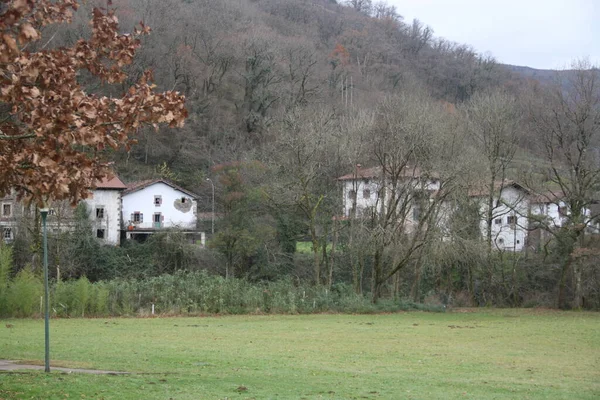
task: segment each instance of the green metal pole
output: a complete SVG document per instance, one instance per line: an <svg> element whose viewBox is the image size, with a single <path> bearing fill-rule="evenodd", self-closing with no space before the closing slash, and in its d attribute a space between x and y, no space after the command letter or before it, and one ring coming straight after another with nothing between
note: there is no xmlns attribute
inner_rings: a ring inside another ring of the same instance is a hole
<svg viewBox="0 0 600 400"><path fill-rule="evenodd" d="M50 358L49 325L49 296L48 273L48 268L47 229L46 222L48 213L48 209L40 209L43 227L43 261L44 283L44 302L45 336L45 372L50 373Z"/></svg>

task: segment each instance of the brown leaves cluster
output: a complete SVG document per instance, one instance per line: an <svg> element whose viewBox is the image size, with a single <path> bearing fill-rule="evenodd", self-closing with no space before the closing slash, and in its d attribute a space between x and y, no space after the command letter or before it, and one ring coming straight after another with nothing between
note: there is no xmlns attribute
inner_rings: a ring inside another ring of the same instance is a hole
<svg viewBox="0 0 600 400"><path fill-rule="evenodd" d="M155 93L150 72L146 72L140 80L118 99L86 93L77 80L78 71L86 70L105 83L121 83L127 77L122 68L131 63L140 44L139 36L150 31L143 25L132 34L118 34L118 19L112 10L105 12L94 8L92 22L92 37L88 40L79 40L73 47L29 52L22 49L27 43L41 38L39 29L46 24L68 22L78 3L72 0L0 0L4 8L0 8L0 105L9 109L9 114L0 116L0 196L14 189L22 196L39 203L52 199L70 199L73 203L84 197L95 182L109 174L108 164L102 157L102 150L127 148L133 143L132 136L141 125L165 123L172 127L182 126L187 115L183 96L176 92Z"/></svg>

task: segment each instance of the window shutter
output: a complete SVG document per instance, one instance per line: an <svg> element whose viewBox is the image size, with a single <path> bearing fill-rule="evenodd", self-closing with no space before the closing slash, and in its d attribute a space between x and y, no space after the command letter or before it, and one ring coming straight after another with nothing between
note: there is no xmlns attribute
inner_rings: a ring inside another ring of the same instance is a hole
<svg viewBox="0 0 600 400"><path fill-rule="evenodd" d="M164 215L161 215L161 222L164 221Z"/></svg>
<svg viewBox="0 0 600 400"><path fill-rule="evenodd" d="M134 221L134 214L132 213L130 217L130 223L133 223Z"/></svg>
<svg viewBox="0 0 600 400"><path fill-rule="evenodd" d="M143 215L144 214L140 213L140 223L143 223Z"/></svg>

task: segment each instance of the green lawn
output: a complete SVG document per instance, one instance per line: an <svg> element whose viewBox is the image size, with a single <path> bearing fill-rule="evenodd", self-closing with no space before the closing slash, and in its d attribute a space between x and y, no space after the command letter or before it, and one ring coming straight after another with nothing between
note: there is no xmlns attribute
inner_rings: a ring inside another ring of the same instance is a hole
<svg viewBox="0 0 600 400"><path fill-rule="evenodd" d="M308 254L312 254L313 252L313 246L312 242L308 241L303 241L305 242L297 242L296 245L296 252L301 253ZM332 243L328 243L327 246L327 251L330 251L332 247ZM323 247L319 248L319 252L322 252L322 248Z"/></svg>
<svg viewBox="0 0 600 400"><path fill-rule="evenodd" d="M132 319L64 319L51 321L51 355L56 364L63 366L131 371L136 374L125 376L100 376L38 372L0 373L0 398L206 399L489 399L600 399L600 314L527 310L485 310L477 313L407 313L376 315L229 316L225 317ZM11 320L0 322L0 358L41 361L43 357L43 320Z"/></svg>

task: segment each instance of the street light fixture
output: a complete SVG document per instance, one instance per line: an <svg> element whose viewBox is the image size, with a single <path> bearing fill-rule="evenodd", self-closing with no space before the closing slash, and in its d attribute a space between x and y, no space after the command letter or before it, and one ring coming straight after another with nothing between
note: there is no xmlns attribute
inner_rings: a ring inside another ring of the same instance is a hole
<svg viewBox="0 0 600 400"><path fill-rule="evenodd" d="M48 259L47 236L47 218L49 210L48 208L42 208L40 211L42 219L43 229L43 262L44 284L44 310L45 332L45 372L50 373L49 344L49 296L48 273Z"/></svg>
<svg viewBox="0 0 600 400"><path fill-rule="evenodd" d="M214 235L214 231L215 213L215 187L213 182L210 178L206 178L206 181L208 181L211 183L212 189L212 209L211 228L211 234Z"/></svg>

